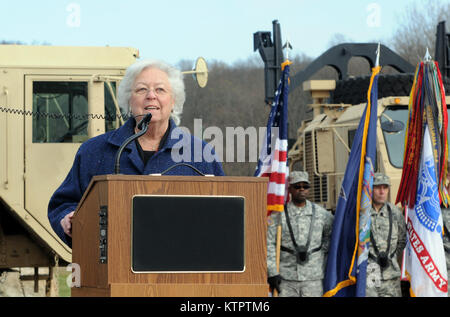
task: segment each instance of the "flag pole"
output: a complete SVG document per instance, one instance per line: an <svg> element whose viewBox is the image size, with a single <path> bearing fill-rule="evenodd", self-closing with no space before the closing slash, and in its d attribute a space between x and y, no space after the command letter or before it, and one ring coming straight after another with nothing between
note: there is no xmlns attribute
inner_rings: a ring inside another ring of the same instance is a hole
<svg viewBox="0 0 450 317"><path fill-rule="evenodd" d="M281 221L280 221L277 227L276 246L276 265L277 273L281 272L280 271L280 267L281 249L282 228L282 224ZM293 48L292 47L289 41L289 37L287 37L287 40L283 48L286 52L286 57L285 61L289 61L289 50ZM277 291L278 290L273 290L273 294L276 298L279 295Z"/></svg>
<svg viewBox="0 0 450 317"><path fill-rule="evenodd" d="M378 43L375 62L371 65L372 71L367 97L367 104L363 115L360 120L342 182L334 220L324 280L324 292L323 297L333 297L339 293L339 296L365 296L367 273L368 252L370 240L370 215L373 169L373 165L376 155L376 133L378 106L377 98L378 86L378 75L381 69L380 62L381 45Z"/></svg>

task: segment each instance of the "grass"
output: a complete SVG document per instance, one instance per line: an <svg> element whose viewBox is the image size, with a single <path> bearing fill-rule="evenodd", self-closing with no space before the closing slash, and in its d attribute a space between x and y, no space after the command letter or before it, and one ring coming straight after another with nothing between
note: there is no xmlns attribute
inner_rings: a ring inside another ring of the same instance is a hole
<svg viewBox="0 0 450 317"><path fill-rule="evenodd" d="M68 271L67 272L65 267L60 267L58 270L58 283L59 293L59 297L70 297L71 295L71 290L69 286L67 284L67 277L72 273Z"/></svg>

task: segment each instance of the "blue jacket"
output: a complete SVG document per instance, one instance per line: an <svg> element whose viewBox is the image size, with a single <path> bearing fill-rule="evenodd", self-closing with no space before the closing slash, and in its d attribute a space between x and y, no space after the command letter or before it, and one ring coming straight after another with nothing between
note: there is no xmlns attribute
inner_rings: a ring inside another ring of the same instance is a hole
<svg viewBox="0 0 450 317"><path fill-rule="evenodd" d="M50 199L48 210L48 218L53 229L66 244L71 245L71 239L64 232L60 222L67 214L75 210L93 176L110 174L114 173L114 162L116 153L122 143L129 137L135 133L134 128L136 123L134 118L130 118L123 126L118 129L90 139L81 145L75 157L73 165L66 178ZM125 147L120 160L120 173L131 175L146 175L162 172L178 163L183 162L193 166L205 174L212 174L218 176L224 175L221 163L217 161L212 147L201 140L176 127L175 123L171 121L169 134L163 146L150 158L145 166L134 141ZM196 171L186 166L176 166L164 175L199 175Z"/></svg>

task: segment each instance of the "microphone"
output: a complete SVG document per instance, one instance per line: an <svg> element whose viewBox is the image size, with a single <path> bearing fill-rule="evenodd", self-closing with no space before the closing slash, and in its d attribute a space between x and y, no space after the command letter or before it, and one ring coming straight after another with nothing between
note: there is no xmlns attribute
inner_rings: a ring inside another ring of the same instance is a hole
<svg viewBox="0 0 450 317"><path fill-rule="evenodd" d="M151 113L147 113L149 114L146 114L142 120L138 123L137 128L140 130L142 130L142 126L145 125L148 127L148 125L150 122L152 118L152 114Z"/></svg>
<svg viewBox="0 0 450 317"><path fill-rule="evenodd" d="M142 131L140 131L137 133L131 136L127 139L124 142L120 147L116 154L115 161L115 165L114 174L119 174L120 172L120 158L124 148L130 143L134 140L138 138L147 132L148 128L148 126L152 118L152 114L150 113L149 113L145 115L145 117L138 123L137 128ZM135 118L138 117L137 115Z"/></svg>

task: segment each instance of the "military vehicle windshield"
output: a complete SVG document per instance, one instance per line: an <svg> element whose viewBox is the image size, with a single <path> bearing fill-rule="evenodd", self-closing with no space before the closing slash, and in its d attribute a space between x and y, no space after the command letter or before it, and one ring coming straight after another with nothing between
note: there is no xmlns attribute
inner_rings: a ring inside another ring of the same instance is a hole
<svg viewBox="0 0 450 317"><path fill-rule="evenodd" d="M404 145L406 128L408 116L408 108L403 106L388 106L381 116L380 119L380 123L382 124L391 120L403 122L403 129L397 132L391 132L383 131L385 141L390 162L394 167L401 168L403 167ZM450 125L447 130L447 136L450 130ZM450 112L448 108L448 113L450 116Z"/></svg>

